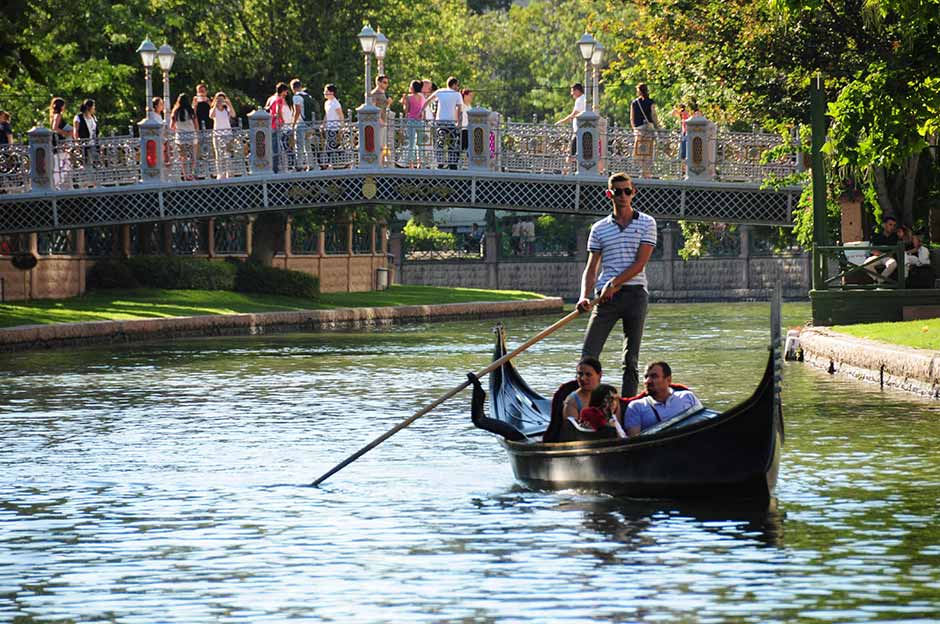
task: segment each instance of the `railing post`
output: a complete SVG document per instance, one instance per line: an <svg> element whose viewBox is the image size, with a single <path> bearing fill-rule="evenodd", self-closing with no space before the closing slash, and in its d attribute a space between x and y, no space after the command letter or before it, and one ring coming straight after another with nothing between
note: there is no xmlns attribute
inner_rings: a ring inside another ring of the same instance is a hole
<svg viewBox="0 0 940 624"><path fill-rule="evenodd" d="M492 166L493 155L490 149L489 139L490 129L489 119L490 111L485 108L473 107L468 112L468 143L467 147L468 169L473 170L490 170Z"/></svg>
<svg viewBox="0 0 940 624"><path fill-rule="evenodd" d="M159 183L165 179L164 140L164 124L148 118L138 123L138 131L140 143L140 162L141 182L145 184Z"/></svg>
<svg viewBox="0 0 940 624"><path fill-rule="evenodd" d="M577 116L578 127L577 134L577 154L578 162L577 175L597 175L599 155L597 151L597 144L599 116L592 111L585 111Z"/></svg>
<svg viewBox="0 0 940 624"><path fill-rule="evenodd" d="M32 128L28 133L30 162L30 176L32 190L51 190L53 186L53 149L52 142L53 132L45 127L40 126Z"/></svg>
<svg viewBox="0 0 940 624"><path fill-rule="evenodd" d="M602 174L606 173L607 169L607 157L608 135L608 121L606 117L600 117L598 125L597 156L598 156L597 173Z"/></svg>
<svg viewBox="0 0 940 624"><path fill-rule="evenodd" d="M709 128L710 123L702 114L698 114L686 120L687 133L686 138L687 143L686 150L686 180L711 180L714 176L714 163L710 161L715 157L710 145Z"/></svg>
<svg viewBox="0 0 940 624"><path fill-rule="evenodd" d="M662 238L661 261L663 264L663 283L662 287L663 291L669 293L674 290L674 270L673 259L675 256L675 227L670 223L666 223L662 230Z"/></svg>
<svg viewBox="0 0 940 624"><path fill-rule="evenodd" d="M501 131L502 117L500 113L496 112L490 112L487 122L489 131L488 141L489 145L491 164L491 168L497 171L501 169L502 149L501 151L502 138Z"/></svg>
<svg viewBox="0 0 940 624"><path fill-rule="evenodd" d="M271 173L273 163L271 117L264 109L258 109L248 115L249 122L250 152L250 173L254 175Z"/></svg>
<svg viewBox="0 0 940 624"><path fill-rule="evenodd" d="M376 169L382 167L382 152L383 148L380 129L380 109L370 104L364 104L356 109L359 135L359 167L365 169Z"/></svg>

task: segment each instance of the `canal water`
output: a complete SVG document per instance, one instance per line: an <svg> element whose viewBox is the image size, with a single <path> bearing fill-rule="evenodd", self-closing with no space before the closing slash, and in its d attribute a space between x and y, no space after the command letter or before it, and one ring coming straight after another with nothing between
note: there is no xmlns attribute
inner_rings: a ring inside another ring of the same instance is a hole
<svg viewBox="0 0 940 624"><path fill-rule="evenodd" d="M199 622L374 621L911 622L940 620L940 404L840 378L797 364L785 365L784 404L787 432L775 510L755 510L725 503L685 504L617 498L582 491L534 492L515 485L506 456L493 437L470 426L465 392L315 489L305 485L375 436L436 398L488 362L493 338L487 320L360 331L178 341L174 343L3 355L0 372L0 622ZM694 387L707 405L726 408L747 396L757 383L766 356L767 304L652 305L641 359L670 360L677 381ZM571 376L584 323L555 334L519 358L518 367L534 387L546 393ZM509 337L517 344L557 319L544 317L507 320ZM796 326L810 315L807 305L785 305L785 323ZM615 380L617 341L612 339L604 358Z"/></svg>

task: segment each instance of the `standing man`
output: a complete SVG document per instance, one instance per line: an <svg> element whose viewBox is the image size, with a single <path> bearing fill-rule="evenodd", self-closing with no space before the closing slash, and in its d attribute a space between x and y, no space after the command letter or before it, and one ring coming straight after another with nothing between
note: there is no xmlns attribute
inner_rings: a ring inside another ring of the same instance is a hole
<svg viewBox="0 0 940 624"><path fill-rule="evenodd" d="M569 155L566 161L566 166L570 166L574 161L577 154L577 140L578 122L577 117L586 110L586 98L583 85L580 83L575 83L571 85L570 92L571 96L574 100L574 105L571 113L556 122L556 126L572 120L573 133L570 140Z"/></svg>
<svg viewBox="0 0 940 624"><path fill-rule="evenodd" d="M425 109L437 102L437 116L438 168L448 167L456 171L459 158L459 138L457 125L461 118L463 99L459 91L459 80L452 76L447 79L447 87L437 90L427 99L423 105Z"/></svg>
<svg viewBox="0 0 940 624"><path fill-rule="evenodd" d="M387 91L389 84L389 78L384 73L375 78L375 87L370 93L370 98L372 105L379 108L379 138L381 147L382 161L386 160L388 147L387 139L388 131L387 127L388 121L388 108L392 102L391 98L387 96Z"/></svg>
<svg viewBox="0 0 940 624"><path fill-rule="evenodd" d="M648 297L645 267L657 242L657 225L652 217L634 209L631 204L637 190L629 176L623 172L610 175L606 196L612 200L612 214L593 224L588 241L589 256L582 278L580 298L577 305L579 310L588 311L592 293L599 293L601 300L593 309L585 334L582 355L598 358L609 335L617 321L621 321L624 333L622 356L623 371L621 397L631 397L636 394L638 383L638 358L647 310Z"/></svg>

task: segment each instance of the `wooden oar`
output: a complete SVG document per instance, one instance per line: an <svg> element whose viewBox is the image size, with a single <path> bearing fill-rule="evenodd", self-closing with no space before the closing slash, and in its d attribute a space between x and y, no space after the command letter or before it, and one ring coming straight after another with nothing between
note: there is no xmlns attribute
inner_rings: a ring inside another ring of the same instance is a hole
<svg viewBox="0 0 940 624"><path fill-rule="evenodd" d="M392 436L469 386L472 383L468 380L453 388L443 395L411 416L373 440L314 481L311 485L316 487L334 474L341 470ZM575 310L542 331L512 351L504 355L476 373L477 378L481 378L498 368L530 347L569 323L580 315L582 311L576 308ZM599 301L599 297L590 302L591 308Z"/></svg>

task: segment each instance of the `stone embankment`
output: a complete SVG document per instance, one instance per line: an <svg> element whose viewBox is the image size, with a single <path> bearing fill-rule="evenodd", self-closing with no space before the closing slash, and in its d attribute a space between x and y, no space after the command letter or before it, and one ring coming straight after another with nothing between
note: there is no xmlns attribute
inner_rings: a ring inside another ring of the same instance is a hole
<svg viewBox="0 0 940 624"><path fill-rule="evenodd" d="M804 361L833 373L848 375L866 381L879 384L882 388L891 387L934 398L940 398L940 352L881 343L838 333L824 327L810 327L802 330L799 339Z"/></svg>
<svg viewBox="0 0 940 624"><path fill-rule="evenodd" d="M0 329L0 352L67 347L96 344L113 344L160 339L171 339L200 336L253 335L291 331L315 331L324 329L351 328L419 322L487 318L554 313L562 311L564 305L561 298L552 297L541 299L516 301L463 303L366 308L348 308L166 318L119 321L102 321L22 326Z"/></svg>

